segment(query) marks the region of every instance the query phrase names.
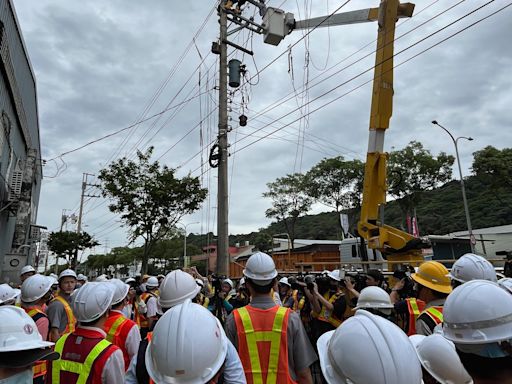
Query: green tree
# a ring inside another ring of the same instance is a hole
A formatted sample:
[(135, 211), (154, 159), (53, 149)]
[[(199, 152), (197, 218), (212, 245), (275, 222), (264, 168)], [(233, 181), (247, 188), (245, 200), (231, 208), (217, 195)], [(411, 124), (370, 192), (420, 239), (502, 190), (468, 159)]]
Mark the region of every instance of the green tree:
[(56, 254), (58, 258), (65, 258), (73, 270), (77, 265), (77, 251), (81, 251), (88, 248), (91, 248), (99, 244), (92, 236), (85, 232), (78, 233), (70, 231), (64, 231), (60, 232), (51, 232), (48, 239), (48, 249)]
[(506, 193), (510, 193), (512, 190), (512, 148), (505, 148), (500, 150), (492, 146), (488, 146), (483, 149), (474, 153), (474, 158), (472, 166), (472, 171), (476, 176), (489, 183), (495, 188), (497, 192)]
[(321, 203), (336, 210), (338, 213), (345, 209), (355, 208), (360, 206), (363, 188), (364, 172), (364, 163), (359, 160), (353, 160), (347, 161), (341, 156), (331, 158), (325, 158), (315, 165), (306, 173), (308, 190), (309, 195), (316, 199)]
[(275, 181), (267, 184), (269, 191), (264, 193), (263, 196), (271, 199), (273, 206), (265, 211), (266, 217), (270, 218), (274, 218), (283, 223), (290, 238), (292, 248), (294, 247), (295, 233), (295, 227), (298, 217), (305, 214), (310, 210), (313, 200), (306, 192), (306, 179), (304, 174), (296, 173), (279, 178)]
[(151, 163), (150, 159), (154, 148), (150, 147), (145, 153), (138, 151), (136, 161), (123, 158), (111, 163), (108, 167), (100, 171), (99, 179), (102, 183), (102, 193), (104, 197), (108, 197), (112, 202), (109, 206), (110, 212), (119, 213), (124, 224), (130, 231), (130, 242), (142, 236), (144, 242), (142, 264), (142, 273), (146, 273), (148, 269), (148, 261), (152, 247), (157, 241), (166, 237), (168, 233), (174, 229), (176, 224), (184, 215), (189, 214), (197, 210), (206, 197), (208, 191), (201, 187), (199, 179), (189, 175), (179, 179), (175, 174), (175, 169), (160, 165), (157, 161)]
[(406, 215), (411, 214), (420, 201), (423, 191), (432, 190), (451, 180), (452, 176), (452, 168), (455, 158), (443, 152), (434, 157), (429, 150), (425, 149), (420, 142), (412, 141), (403, 150), (391, 151), (388, 162), (388, 192), (397, 199), (399, 205), (402, 212), (402, 226)]

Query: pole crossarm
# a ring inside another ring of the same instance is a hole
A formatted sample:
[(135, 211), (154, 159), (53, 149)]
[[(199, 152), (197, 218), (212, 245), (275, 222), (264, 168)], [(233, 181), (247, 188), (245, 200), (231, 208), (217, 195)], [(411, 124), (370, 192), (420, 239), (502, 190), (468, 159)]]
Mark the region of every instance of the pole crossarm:
[[(292, 29), (309, 29), (333, 26), (353, 24), (373, 21), (377, 21), (379, 17), (379, 8), (370, 8), (335, 14), (329, 17), (324, 16), (298, 21), (296, 21), (292, 27)], [(399, 5), (397, 13), (397, 18), (401, 18), (412, 17), (414, 8), (414, 4), (410, 3), (404, 3)]]

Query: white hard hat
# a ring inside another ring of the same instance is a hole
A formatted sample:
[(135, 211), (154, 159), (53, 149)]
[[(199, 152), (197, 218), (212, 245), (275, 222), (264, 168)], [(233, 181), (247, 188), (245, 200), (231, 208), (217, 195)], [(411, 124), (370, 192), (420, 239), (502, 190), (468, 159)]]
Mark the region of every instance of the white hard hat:
[(106, 282), (108, 281), (108, 277), (104, 274), (102, 274), (100, 275), (95, 278), (95, 282)]
[(130, 284), (128, 283), (136, 282), (136, 280), (134, 278), (130, 277), (131, 278), (127, 278), (125, 281), (125, 283)]
[(506, 277), (499, 280), (498, 281), (498, 285), (502, 288), (506, 290), (507, 292), (512, 293), (512, 278)]
[(461, 283), (465, 283), (469, 281), (479, 279), (497, 282), (497, 278), (495, 270), (492, 264), (488, 260), (481, 256), (471, 253), (467, 253), (461, 257), (454, 263), (448, 276), (453, 279)]
[(328, 277), (337, 281), (340, 281), (345, 278), (345, 271), (343, 270), (335, 269), (335, 270), (328, 272), (327, 275)]
[(390, 295), (386, 291), (379, 287), (375, 286), (368, 286), (361, 291), (357, 303), (356, 309), (372, 308), (380, 310), (386, 314), (391, 314), (391, 309), (395, 307), (391, 302)]
[(245, 283), (245, 277), (242, 277), (239, 282), (239, 285), (244, 285)]
[(220, 322), (204, 307), (187, 301), (170, 309), (158, 321), (154, 329), (152, 339), (148, 346), (145, 356), (146, 367), (150, 377), (157, 383), (190, 384), (200, 384), (207, 383), (218, 373), (225, 361), (227, 353), (228, 341)]
[(131, 287), (127, 284), (118, 279), (112, 279), (107, 282), (111, 284), (112, 284), (114, 288), (114, 294), (112, 300), (112, 305), (116, 305), (122, 302), (126, 297), (130, 288)]
[[(344, 321), (342, 325), (335, 330), (325, 333), (318, 339), (317, 344), (322, 372), (328, 384), (350, 383), (357, 384), (377, 383), (382, 384), (420, 384), (422, 380), (422, 370), (413, 346), (404, 332), (392, 322), (363, 310), (358, 310), (354, 316)], [(364, 364), (360, 362), (373, 362), (370, 364)]]
[(76, 279), (77, 277), (76, 272), (71, 269), (64, 269), (59, 275), (58, 280), (60, 281), (62, 278), (67, 277), (73, 277)]
[[(473, 384), (473, 380), (464, 367), (457, 353), (455, 344), (441, 335), (437, 334), (433, 334), (429, 336), (413, 335), (409, 337), (411, 341), (415, 346), (418, 357), (422, 365), (429, 374), (441, 384)], [(420, 339), (416, 336), (422, 336)]]
[(88, 282), (82, 286), (79, 290), (75, 291), (72, 298), (73, 304), (73, 311), (76, 317), (79, 322), (91, 322), (99, 318), (110, 308), (114, 294), (114, 290), (111, 285), (103, 282)]
[(234, 288), (234, 284), (232, 280), (228, 278), (226, 279), (225, 279), (221, 282), (224, 284), (228, 284), (231, 288), (232, 289)]
[(77, 279), (78, 280), (82, 281), (86, 281), (88, 280), (86, 276), (82, 274), (78, 274)]
[(19, 289), (13, 289), (10, 285), (6, 284), (0, 284), (0, 305), (3, 304), (8, 304), (12, 301), (14, 302), (21, 292)]
[(278, 274), (273, 260), (268, 254), (262, 252), (258, 252), (249, 257), (245, 266), (243, 273), (246, 277), (252, 280), (255, 284), (264, 286), (270, 284), (271, 282)]
[(31, 303), (36, 301), (40, 299), (44, 296), (50, 291), (54, 281), (53, 277), (45, 276), (40, 274), (36, 274), (27, 278), (22, 284), (21, 289), (21, 300), (26, 303)]
[(151, 276), (151, 278), (150, 276), (146, 282), (146, 287), (149, 288), (155, 288), (159, 286), (159, 283), (157, 277)]
[(204, 281), (202, 279), (196, 278), (195, 281), (198, 286), (203, 287), (204, 287)]
[(49, 276), (50, 277), (54, 278), (56, 282), (57, 280), (58, 282), (58, 275), (54, 273), (50, 273)]
[(23, 266), (20, 272), (20, 276), (25, 275), (23, 274), (33, 272), (35, 273), (36, 271), (33, 266), (29, 265)]
[(283, 284), (288, 286), (291, 287), (291, 284), (289, 282), (287, 277), (283, 277), (279, 280), (279, 284)]
[(43, 341), (36, 325), (32, 318), (21, 308), (13, 306), (2, 306), (0, 309), (0, 353), (18, 351), (49, 347), (55, 344), (51, 342)]
[(158, 301), (162, 308), (170, 308), (182, 303), (187, 299), (192, 299), (200, 292), (201, 287), (197, 285), (196, 281), (190, 274), (178, 269), (167, 274), (160, 287), (160, 296)]
[(443, 309), (443, 336), (457, 344), (486, 344), (511, 339), (512, 335), (512, 296), (500, 288), (498, 284), (485, 280), (472, 280), (455, 288), (446, 300)]

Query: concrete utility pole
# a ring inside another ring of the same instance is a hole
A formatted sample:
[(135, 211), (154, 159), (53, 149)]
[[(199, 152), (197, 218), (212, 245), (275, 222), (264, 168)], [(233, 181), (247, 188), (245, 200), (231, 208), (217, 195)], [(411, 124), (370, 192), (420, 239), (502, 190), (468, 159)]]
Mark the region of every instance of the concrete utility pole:
[[(84, 201), (85, 197), (101, 197), (98, 195), (89, 195), (85, 193), (87, 186), (95, 186), (97, 185), (88, 183), (88, 176), (94, 176), (93, 174), (83, 173), (80, 204), (76, 233), (80, 235), (82, 227), (83, 209)], [(75, 251), (73, 263), (74, 264), (76, 263), (78, 256), (78, 247)], [(76, 265), (72, 265), (72, 268), (76, 267)]]
[(222, 0), (219, 7), (220, 25), (220, 37), (219, 42), (220, 46), (219, 65), (219, 120), (218, 124), (219, 128), (218, 139), (219, 152), (218, 173), (218, 197), (217, 232), (218, 237), (217, 244), (217, 274), (228, 276), (230, 259), (229, 254), (228, 204), (228, 138), (227, 83), (227, 14), (225, 9), (226, 1)]

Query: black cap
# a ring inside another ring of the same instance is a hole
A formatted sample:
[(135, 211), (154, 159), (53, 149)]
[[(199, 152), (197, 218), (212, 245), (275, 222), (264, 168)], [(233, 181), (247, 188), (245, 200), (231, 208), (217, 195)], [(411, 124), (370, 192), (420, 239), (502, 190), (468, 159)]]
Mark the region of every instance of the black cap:
[(0, 352), (0, 367), (15, 368), (20, 368), (29, 366), (33, 364), (39, 360), (55, 360), (60, 357), (59, 353), (55, 352), (50, 348), (38, 348), (34, 349), (17, 351)]
[(365, 274), (373, 278), (377, 281), (383, 281), (384, 279), (383, 273), (376, 269), (369, 269)]

